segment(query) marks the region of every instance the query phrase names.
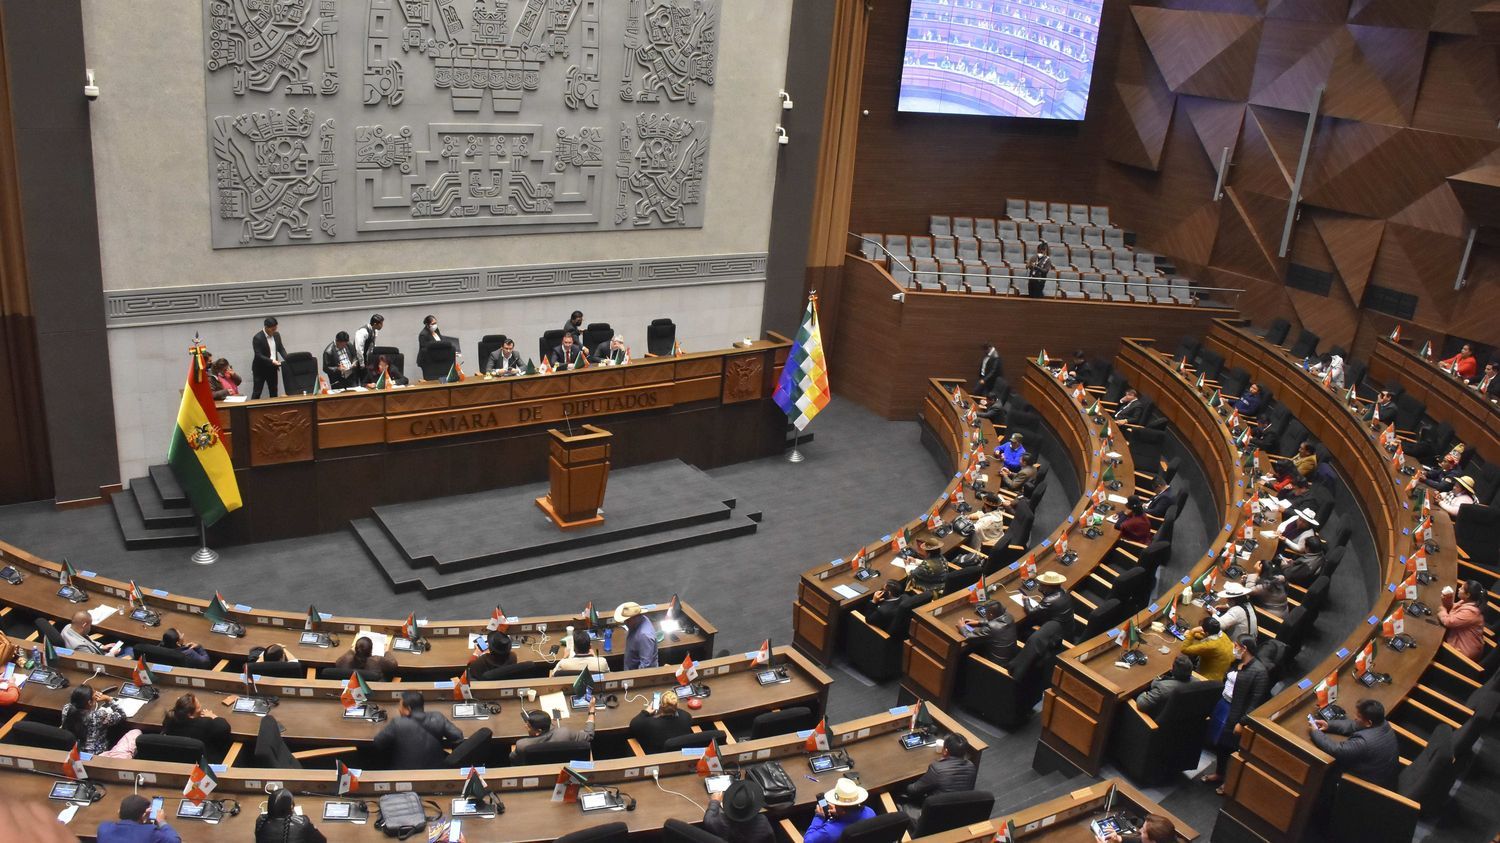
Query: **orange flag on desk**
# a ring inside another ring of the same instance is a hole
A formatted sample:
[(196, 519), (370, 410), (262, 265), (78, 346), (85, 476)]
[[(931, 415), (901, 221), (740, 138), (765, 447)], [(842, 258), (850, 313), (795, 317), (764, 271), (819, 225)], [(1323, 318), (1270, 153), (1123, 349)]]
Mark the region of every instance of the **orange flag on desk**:
[(716, 742), (711, 740), (710, 744), (706, 747), (704, 753), (699, 759), (696, 766), (697, 774), (701, 777), (723, 774), (723, 769)]
[(807, 751), (827, 751), (830, 747), (828, 730), (825, 718), (821, 719), (805, 740), (805, 747)]

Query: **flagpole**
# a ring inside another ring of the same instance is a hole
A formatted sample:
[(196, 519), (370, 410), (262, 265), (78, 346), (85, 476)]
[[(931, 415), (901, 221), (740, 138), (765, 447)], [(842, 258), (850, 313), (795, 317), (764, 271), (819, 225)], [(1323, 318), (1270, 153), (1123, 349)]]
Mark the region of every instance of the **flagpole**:
[(219, 554), (208, 546), (206, 535), (206, 526), (200, 517), (200, 546), (190, 557), (193, 563), (201, 565), (211, 565), (219, 561)]
[(799, 463), (804, 462), (805, 458), (798, 448), (798, 444), (800, 437), (800, 428), (794, 427), (794, 438), (793, 447), (786, 460), (792, 463)]

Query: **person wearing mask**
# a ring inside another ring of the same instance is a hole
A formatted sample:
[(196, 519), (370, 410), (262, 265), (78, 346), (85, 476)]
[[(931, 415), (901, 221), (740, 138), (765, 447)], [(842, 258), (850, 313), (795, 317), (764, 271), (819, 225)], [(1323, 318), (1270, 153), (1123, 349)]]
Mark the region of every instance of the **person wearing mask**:
[(464, 734), (442, 714), (425, 711), (425, 702), (420, 692), (407, 691), (402, 693), (398, 707), (399, 716), (385, 725), (373, 740), (373, 747), (388, 759), (388, 769), (428, 769), (442, 766), (446, 750), (462, 742)]
[[(1312, 741), (1319, 749), (1333, 757), (1339, 770), (1359, 777), (1384, 788), (1396, 790), (1401, 769), (1399, 745), (1395, 732), (1387, 721), (1383, 704), (1376, 700), (1365, 698), (1355, 704), (1353, 718), (1340, 721), (1313, 720), (1309, 725), (1309, 733)], [(1330, 735), (1344, 736), (1344, 741), (1334, 740)]]
[(1286, 519), (1279, 524), (1276, 530), (1280, 544), (1280, 551), (1287, 555), (1295, 555), (1305, 552), (1308, 541), (1316, 536), (1316, 529), (1319, 525), (1316, 517), (1316, 513), (1311, 507), (1295, 511), (1294, 517)]
[(1234, 659), (1232, 641), (1222, 634), (1220, 624), (1216, 618), (1210, 615), (1204, 618), (1198, 627), (1189, 631), (1181, 647), (1181, 653), (1197, 660), (1197, 672), (1207, 680), (1216, 681), (1223, 681)]
[(1151, 522), (1145, 514), (1143, 506), (1139, 498), (1132, 496), (1125, 503), (1125, 511), (1115, 523), (1115, 529), (1119, 532), (1122, 539), (1144, 545), (1150, 543), (1154, 532)]
[(1457, 519), (1460, 507), (1476, 503), (1473, 477), (1461, 476), (1456, 478), (1450, 491), (1441, 494), (1438, 499), (1439, 507), (1451, 517)]
[(243, 379), (234, 371), (227, 358), (216, 358), (209, 368), (209, 382), (213, 398), (217, 401), (221, 401), (231, 396), (240, 396), (239, 388)]
[(1153, 482), (1153, 495), (1145, 502), (1144, 511), (1147, 516), (1158, 518), (1163, 518), (1170, 509), (1171, 505), (1175, 502), (1175, 497), (1171, 489), (1170, 484), (1165, 475), (1157, 474)]
[(1318, 459), (1315, 453), (1311, 442), (1304, 441), (1299, 444), (1297, 453), (1292, 458), (1292, 462), (1297, 474), (1303, 477), (1309, 477), (1317, 469)]
[(985, 343), (974, 394), (982, 396), (989, 396), (996, 380), (1001, 374), (1002, 367), (1000, 355), (992, 343)]
[(417, 364), (419, 369), (425, 364), (428, 347), (434, 343), (447, 341), (453, 344), (456, 355), (458, 346), (449, 338), (442, 336), (436, 315), (428, 315), (424, 317), (423, 327), (418, 336), (418, 348)]
[(525, 364), (516, 352), (514, 340), (507, 337), (501, 346), (490, 354), (485, 366), (485, 371), (501, 376), (508, 376), (518, 374), (525, 369)]
[(1110, 832), (1102, 839), (1101, 843), (1173, 843), (1178, 839), (1175, 824), (1168, 818), (1158, 815), (1151, 814), (1146, 816), (1138, 833), (1123, 835), (1117, 832)]
[(232, 741), (231, 728), (227, 720), (219, 717), (213, 712), (202, 707), (193, 693), (183, 693), (163, 718), (163, 734), (196, 739), (203, 743), (209, 754), (214, 757), (221, 757)]
[(409, 382), (398, 367), (390, 361), (386, 355), (379, 355), (373, 368), (367, 369), (365, 387), (381, 388), (393, 385), (407, 385)]
[(1127, 424), (1139, 426), (1143, 423), (1146, 406), (1135, 389), (1129, 388), (1123, 394), (1113, 415), (1114, 420)]
[(150, 801), (145, 797), (132, 793), (122, 799), (119, 809), (118, 820), (105, 821), (99, 825), (95, 837), (98, 843), (182, 843), (179, 834), (169, 825), (149, 815)]
[(358, 381), (356, 357), (347, 332), (339, 330), (331, 344), (324, 349), (322, 357), (322, 366), (330, 389), (346, 389), (357, 385)]
[(538, 710), (529, 710), (524, 713), (528, 730), (528, 737), (518, 739), (510, 755), (512, 764), (519, 763), (520, 755), (528, 748), (551, 742), (592, 742), (595, 734), (595, 698), (590, 698), (586, 719), (582, 729), (576, 729), (554, 722), (548, 713)]
[(1444, 641), (1470, 660), (1477, 662), (1484, 656), (1485, 643), (1484, 635), (1485, 623), (1481, 606), (1486, 598), (1486, 590), (1480, 581), (1472, 580), (1458, 584), (1457, 590), (1450, 586), (1443, 589), (1438, 619), (1446, 629)]
[(1135, 698), (1135, 702), (1140, 711), (1150, 717), (1156, 716), (1173, 692), (1190, 684), (1192, 680), (1193, 665), (1190, 657), (1180, 654), (1175, 657), (1171, 668), (1168, 672), (1153, 680), (1149, 688), (1141, 693)]
[(326, 838), (314, 825), (309, 817), (297, 811), (292, 792), (284, 788), (279, 788), (270, 794), (267, 804), (267, 811), (256, 819), (254, 843), (326, 843)]
[(1461, 347), (1458, 353), (1454, 356), (1441, 361), (1442, 368), (1457, 377), (1469, 382), (1473, 382), (1478, 373), (1478, 362), (1471, 345), (1465, 342)]
[[(1256, 658), (1257, 645), (1255, 637), (1246, 635), (1236, 640), (1233, 653), (1234, 663), (1225, 680), (1224, 690), (1219, 705), (1224, 711), (1223, 724), (1216, 742), (1216, 771), (1204, 777), (1203, 781), (1210, 783), (1222, 782), (1232, 755), (1239, 747), (1240, 734), (1251, 712), (1269, 697), (1271, 684), (1268, 667)], [(1220, 795), (1224, 795), (1222, 786), (1215, 790)]]
[(905, 796), (913, 805), (921, 805), (931, 795), (974, 790), (977, 777), (977, 767), (969, 758), (970, 745), (963, 735), (955, 733), (944, 738), (940, 746), (938, 758), (930, 764), (924, 774), (917, 780), (906, 787)]
[(629, 362), (629, 355), (625, 339), (622, 335), (617, 334), (609, 340), (599, 344), (594, 350), (592, 356), (592, 362), (602, 365), (622, 365)]
[(654, 711), (649, 700), (646, 708), (635, 716), (629, 723), (630, 736), (635, 739), (648, 755), (664, 751), (666, 741), (692, 733), (693, 719), (689, 713), (680, 709), (676, 691), (666, 690), (657, 697)]
[(729, 843), (776, 843), (773, 826), (763, 812), (764, 804), (764, 792), (758, 783), (748, 780), (735, 780), (727, 789), (710, 795), (703, 821), (703, 829)]
[(510, 669), (518, 664), (517, 656), (513, 651), (513, 642), (509, 635), (502, 631), (497, 630), (488, 632), (486, 639), (486, 650), (470, 662), (467, 669), (471, 680), (488, 681), (508, 677), (511, 673)]
[(1018, 636), (1017, 625), (1004, 604), (994, 600), (987, 600), (974, 607), (979, 620), (964, 619), (958, 623), (958, 629), (965, 639), (977, 641), (976, 653), (1002, 667), (1008, 665), (1018, 652), (1017, 640)]
[(266, 317), (263, 321), (263, 330), (252, 337), (252, 350), (254, 357), (252, 365), (253, 385), (252, 399), (260, 399), (263, 390), (268, 390), (269, 397), (277, 397), (279, 393), (279, 382), (280, 370), (285, 357), (284, 339), (279, 335), (278, 320), (274, 317)]
[(574, 310), (562, 326), (563, 333), (572, 332), (581, 336), (584, 330), (584, 314), (579, 310)]
[(1028, 296), (1035, 298), (1043, 297), (1046, 280), (1055, 269), (1051, 258), (1048, 244), (1044, 241), (1038, 241), (1032, 256), (1027, 262), (1026, 267), (1028, 275)]
[(813, 820), (803, 835), (804, 843), (834, 843), (840, 839), (847, 828), (857, 822), (875, 817), (875, 812), (865, 804), (869, 792), (850, 779), (839, 777), (833, 789), (824, 793), (823, 802), (815, 811)]
[(1073, 628), (1074, 602), (1072, 596), (1065, 590), (1066, 576), (1056, 571), (1045, 571), (1037, 577), (1038, 586), (1041, 596), (1039, 600), (1023, 597), (1028, 613), (1023, 625), (1028, 630), (1037, 628), (1050, 621), (1057, 621), (1065, 631)]
[(615, 623), (624, 624), (627, 628), (623, 666), (626, 671), (659, 666), (658, 659), (658, 645), (655, 628), (638, 603), (628, 601), (618, 606), (614, 614)]
[(357, 329), (353, 337), (353, 346), (357, 370), (355, 380), (357, 384), (365, 381), (367, 372), (375, 368), (376, 362), (375, 348), (378, 344), (379, 331), (383, 328), (384, 318), (380, 313), (371, 314), (367, 324)]
[(118, 641), (110, 643), (97, 642), (90, 637), (93, 625), (91, 617), (87, 611), (79, 610), (73, 616), (70, 623), (63, 628), (62, 635), (65, 646), (78, 652), (115, 657), (132, 657), (133, 650)]
[(1023, 458), (1027, 452), (1023, 444), (1023, 435), (1017, 431), (1011, 435), (1008, 441), (996, 448), (996, 454), (1001, 460), (1003, 470), (1012, 472), (1021, 470)]
[(594, 652), (595, 643), (592, 635), (586, 629), (576, 629), (572, 636), (572, 655), (559, 660), (552, 668), (550, 675), (574, 675), (587, 669), (590, 673), (606, 673), (610, 668), (605, 657)]
[(1238, 640), (1244, 636), (1254, 637), (1258, 632), (1258, 621), (1249, 600), (1251, 590), (1241, 583), (1230, 581), (1219, 591), (1214, 609), (1223, 634), (1232, 640)]
[(1381, 390), (1378, 394), (1375, 402), (1371, 404), (1365, 416), (1366, 420), (1376, 427), (1383, 428), (1388, 425), (1394, 423), (1397, 413), (1397, 406), (1394, 400), (1394, 394), (1388, 390)]
[(1254, 418), (1263, 407), (1264, 401), (1260, 385), (1256, 383), (1252, 383), (1243, 395), (1232, 403), (1233, 409), (1238, 412), (1240, 416)]
[(1284, 617), (1289, 608), (1285, 577), (1282, 573), (1278, 558), (1273, 557), (1260, 561), (1257, 573), (1248, 575), (1245, 583), (1250, 589), (1250, 599), (1253, 606), (1267, 610), (1278, 616)]
[(581, 368), (587, 365), (587, 357), (578, 339), (579, 335), (569, 332), (562, 337), (561, 343), (549, 352), (549, 360), (554, 369), (560, 371)]
[[(61, 713), (61, 728), (75, 736), (81, 752), (98, 755), (115, 750), (122, 752), (111, 757), (134, 757), (134, 738), (128, 735), (112, 748), (109, 743), (110, 730), (126, 720), (125, 712), (108, 696), (81, 684), (73, 689)], [(139, 736), (140, 730), (131, 730), (134, 736)]]
[(213, 663), (213, 658), (203, 647), (195, 642), (185, 641), (181, 638), (180, 633), (174, 628), (169, 628), (162, 633), (160, 645), (164, 648), (176, 651), (183, 659), (186, 667), (200, 669), (210, 669)]
[(1021, 467), (1014, 472), (1003, 468), (1000, 473), (1002, 486), (1008, 490), (1018, 492), (1024, 488), (1026, 484), (1035, 478), (1038, 472), (1038, 459), (1036, 454), (1027, 452), (1021, 457)]
[(342, 670), (377, 670), (382, 681), (388, 681), (395, 673), (400, 665), (390, 656), (373, 657), (373, 641), (367, 636), (362, 636), (356, 639), (351, 649), (337, 659), (334, 666)]

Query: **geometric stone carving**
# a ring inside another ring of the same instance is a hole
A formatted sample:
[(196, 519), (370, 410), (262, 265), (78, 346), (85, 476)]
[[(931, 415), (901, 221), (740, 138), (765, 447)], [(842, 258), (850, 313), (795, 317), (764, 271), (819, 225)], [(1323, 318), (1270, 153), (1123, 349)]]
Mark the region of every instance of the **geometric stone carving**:
[[(209, 0), (207, 11), (210, 21), (206, 65), (210, 74), (228, 67), (233, 77), (234, 93), (241, 96), (249, 92), (269, 93), (281, 83), (287, 95), (333, 95), (339, 91), (339, 75), (335, 60), (338, 25), (338, 0), (317, 0), (316, 16), (310, 0), (295, 0), (279, 2), (240, 2), (236, 0)], [(319, 81), (312, 82), (315, 64)]]
[(643, 112), (637, 116), (633, 126), (621, 122), (619, 150), (631, 150), (629, 160), (622, 154), (617, 166), (620, 185), (616, 210), (616, 224), (627, 222), (634, 226), (667, 225), (684, 225), (686, 220), (686, 209), (700, 203), (709, 141), (705, 124), (669, 114)]
[(212, 144), (214, 153), (216, 206), (219, 219), (239, 222), (240, 243), (276, 241), (284, 231), (290, 241), (312, 239), (310, 204), (315, 200), (325, 234), (333, 235), (334, 208), (331, 187), (336, 174), (336, 158), (333, 148), (333, 121), (324, 121), (314, 141), (315, 115), (310, 109), (274, 110), (215, 118)]
[(625, 40), (626, 56), (620, 86), (620, 97), (627, 102), (656, 102), (664, 98), (672, 102), (696, 103), (699, 83), (712, 86), (714, 82), (718, 32), (717, 4), (700, 0), (628, 0), (630, 8)]

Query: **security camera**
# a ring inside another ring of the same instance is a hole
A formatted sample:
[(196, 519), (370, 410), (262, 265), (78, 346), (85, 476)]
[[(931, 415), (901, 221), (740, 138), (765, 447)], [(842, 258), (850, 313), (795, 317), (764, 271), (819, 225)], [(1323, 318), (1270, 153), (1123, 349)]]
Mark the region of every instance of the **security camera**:
[(778, 125), (776, 126), (777, 140), (778, 144), (783, 145), (789, 144), (790, 140), (786, 131), (782, 126)]
[(86, 98), (91, 101), (97, 100), (100, 95), (100, 90), (95, 83), (95, 75), (93, 69), (86, 69), (86, 85), (84, 86), (83, 93)]
[(905, 298), (903, 293), (897, 293), (891, 295), (891, 299), (899, 303), (904, 303)]
[(785, 90), (779, 90), (779, 96), (782, 101), (782, 109), (789, 111), (793, 109), (794, 105), (789, 93)]

